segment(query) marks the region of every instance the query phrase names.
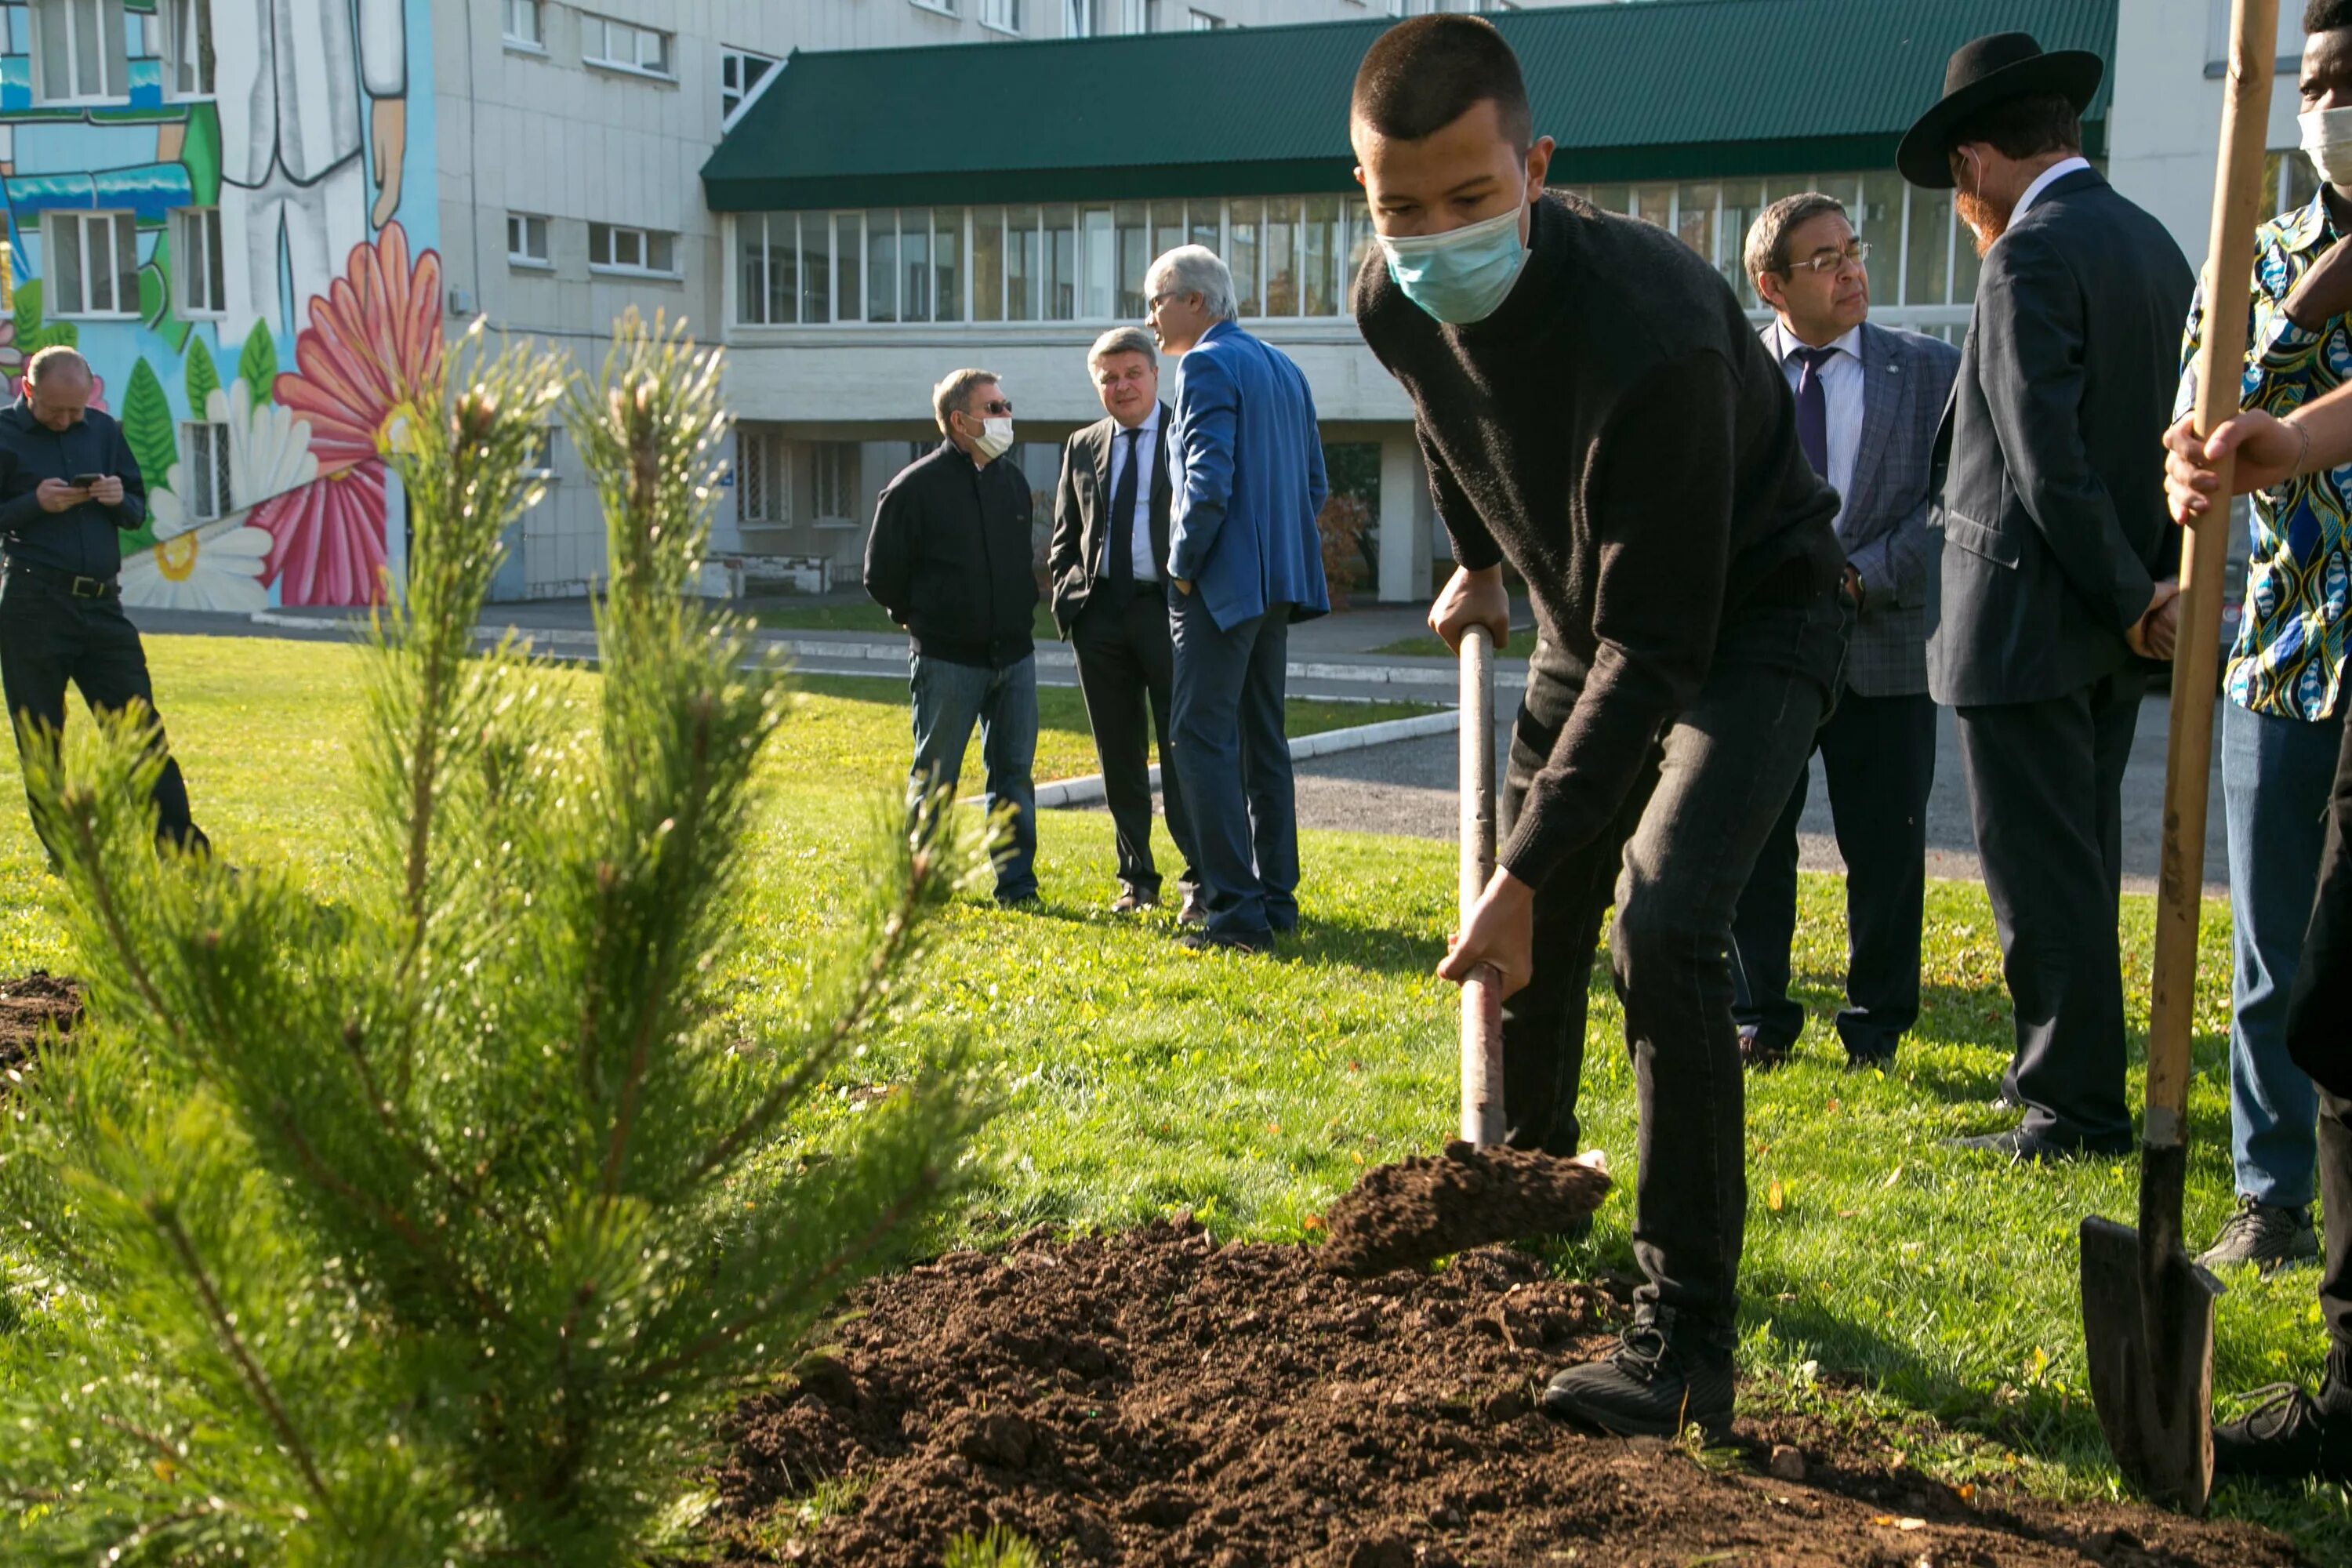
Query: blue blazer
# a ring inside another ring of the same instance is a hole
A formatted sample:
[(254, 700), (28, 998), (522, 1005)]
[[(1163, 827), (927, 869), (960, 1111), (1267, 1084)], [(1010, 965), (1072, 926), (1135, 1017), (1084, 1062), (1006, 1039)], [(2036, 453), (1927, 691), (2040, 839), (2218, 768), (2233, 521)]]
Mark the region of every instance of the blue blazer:
[(1174, 495), (1168, 567), (1171, 577), (1190, 582), (1221, 631), (1284, 605), (1292, 621), (1328, 613), (1329, 604), (1316, 519), (1328, 495), (1328, 480), (1311, 394), (1301, 372), (1286, 356), (1228, 321), (1215, 324), (1177, 365), (1170, 447)]

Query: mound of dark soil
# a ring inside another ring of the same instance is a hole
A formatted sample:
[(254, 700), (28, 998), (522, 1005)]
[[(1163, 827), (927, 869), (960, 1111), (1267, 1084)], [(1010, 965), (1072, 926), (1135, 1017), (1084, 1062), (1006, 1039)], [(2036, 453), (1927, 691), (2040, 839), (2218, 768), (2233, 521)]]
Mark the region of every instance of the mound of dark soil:
[(1440, 1157), (1415, 1157), (1370, 1170), (1323, 1216), (1328, 1238), (1318, 1258), (1328, 1268), (1361, 1277), (1402, 1268), (1421, 1267), (1472, 1247), (1566, 1233), (1591, 1218), (1612, 1185), (1605, 1171), (1592, 1164), (1501, 1146), (1479, 1147), (1459, 1141), (1448, 1143)]
[(1779, 1457), (1803, 1482), (1765, 1474), (1774, 1431), (1741, 1424), (1742, 1459), (1702, 1462), (1673, 1445), (1591, 1438), (1565, 1429), (1532, 1407), (1541, 1379), (1561, 1363), (1598, 1352), (1623, 1304), (1598, 1287), (1549, 1280), (1536, 1259), (1503, 1249), (1465, 1254), (1441, 1273), (1352, 1278), (1321, 1268), (1311, 1247), (1218, 1245), (1196, 1226), (1182, 1223), (1064, 1244), (1033, 1235), (1001, 1257), (961, 1252), (865, 1288), (835, 1328), (835, 1343), (785, 1387), (739, 1407), (718, 1478), (717, 1561), (936, 1568), (950, 1538), (1002, 1523), (1042, 1545), (1050, 1563), (1234, 1567), (1442, 1568), (1446, 1564), (1764, 1564), (1879, 1568), (2082, 1564), (2244, 1568), (2300, 1561), (2290, 1545), (2249, 1525), (2191, 1522), (2143, 1508), (2059, 1505), (1951, 1489), (1833, 1448), (1823, 1431), (1785, 1428), (1809, 1452)]
[(69, 1032), (82, 1012), (79, 983), (37, 971), (27, 975), (0, 982), (0, 1086), (5, 1086), (8, 1071), (28, 1063), (48, 1027), (53, 1025), (59, 1032)]

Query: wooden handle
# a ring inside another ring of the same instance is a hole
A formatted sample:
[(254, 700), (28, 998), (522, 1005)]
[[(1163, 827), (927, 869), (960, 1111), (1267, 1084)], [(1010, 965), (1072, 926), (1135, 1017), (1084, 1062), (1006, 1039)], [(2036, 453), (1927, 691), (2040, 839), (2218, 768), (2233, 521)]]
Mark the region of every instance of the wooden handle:
[[(1460, 918), (1465, 927), (1494, 871), (1496, 841), (1493, 762), (1493, 641), (1486, 627), (1473, 627), (1460, 644), (1460, 852), (1458, 890)], [(1507, 1131), (1503, 1100), (1499, 977), (1492, 966), (1481, 965), (1461, 989), (1461, 1138), (1477, 1145), (1500, 1144)]]
[[(2194, 1005), (2222, 587), (2231, 509), (2217, 504), (2186, 531), (2180, 563), (2182, 602), (2173, 665), (2158, 893), (2154, 947), (2144, 1142), (2154, 1149), (2177, 1146), (2183, 1135)], [(2263, 188), (2263, 166), (2276, 45), (2276, 0), (2233, 0), (2232, 32), (2197, 365), (2196, 426), (2205, 434), (2238, 413), (2249, 326), (2247, 298)], [(2230, 494), (2230, 462), (2221, 471), (2221, 495)]]

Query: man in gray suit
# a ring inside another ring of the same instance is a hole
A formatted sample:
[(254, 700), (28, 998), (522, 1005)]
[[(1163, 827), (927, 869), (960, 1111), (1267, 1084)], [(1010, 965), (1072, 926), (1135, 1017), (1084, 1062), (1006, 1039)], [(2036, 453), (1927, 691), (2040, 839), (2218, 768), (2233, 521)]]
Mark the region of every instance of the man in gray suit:
[[(1936, 758), (1936, 706), (1927, 689), (1926, 605), (1939, 542), (1934, 531), (1931, 458), (1937, 427), (1958, 364), (1958, 351), (1937, 339), (1869, 324), (1868, 245), (1856, 238), (1842, 203), (1818, 192), (1778, 200), (1759, 215), (1746, 237), (1744, 263), (1776, 320), (1761, 335), (1796, 395), (1798, 437), (1809, 461), (1842, 497), (1834, 529), (1848, 559), (1844, 592), (1855, 615), (1842, 692), (1818, 735), (1839, 848), (1847, 867), (1848, 1004), (1835, 1020), (1850, 1067), (1884, 1067), (1918, 1016), (1926, 817)], [(1751, 873), (1734, 921), (1736, 1006), (1743, 1058), (1759, 1069), (1786, 1061), (1802, 1029), (1803, 1009), (1787, 995), (1797, 896), (1798, 832), (1811, 782), (1803, 772)]]
[(1948, 62), (1945, 96), (1904, 138), (1897, 166), (1915, 185), (1950, 189), (1985, 260), (1940, 452), (1946, 453), (1939, 617), (1929, 640), (1930, 690), (1955, 710), (1975, 829), (2012, 1000), (2015, 1052), (2005, 1089), (2027, 1112), (2021, 1126), (1960, 1142), (2024, 1162), (2131, 1148), (2117, 915), (2120, 878), (2120, 786), (2147, 679), (2134, 654), (2168, 658), (2178, 616), (2176, 585), (2159, 580), (2179, 552), (2153, 451), (2168, 426), (2179, 331), (2195, 281), (2163, 225), (2115, 192), (2081, 156), (2080, 114), (2097, 90), (2104, 63), (2089, 52), (2043, 52), (2026, 34), (2000, 34), (1966, 44)]

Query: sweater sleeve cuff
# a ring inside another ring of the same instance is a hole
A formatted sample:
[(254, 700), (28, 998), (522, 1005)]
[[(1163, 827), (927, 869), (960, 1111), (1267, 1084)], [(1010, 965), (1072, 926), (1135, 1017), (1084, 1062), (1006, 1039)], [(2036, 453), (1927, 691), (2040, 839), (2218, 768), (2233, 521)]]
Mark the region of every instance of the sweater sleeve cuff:
[(1460, 566), (1470, 571), (1484, 571), (1500, 565), (1504, 558), (1501, 550), (1490, 540), (1481, 538), (1466, 540), (1449, 531), (1454, 562)]

